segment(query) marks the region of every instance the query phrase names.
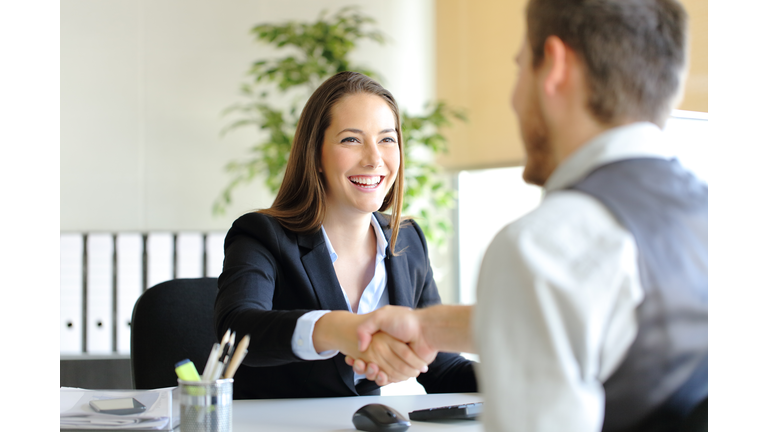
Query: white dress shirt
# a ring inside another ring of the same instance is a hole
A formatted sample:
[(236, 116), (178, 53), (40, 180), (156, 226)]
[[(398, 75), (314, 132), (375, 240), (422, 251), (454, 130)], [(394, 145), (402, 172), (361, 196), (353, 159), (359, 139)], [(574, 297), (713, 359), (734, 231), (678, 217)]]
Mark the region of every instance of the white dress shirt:
[[(387, 285), (387, 277), (385, 265), (386, 250), (388, 243), (375, 216), (371, 213), (371, 225), (374, 229), (377, 241), (374, 276), (365, 288), (358, 305), (357, 314), (365, 314), (389, 304), (389, 299)], [(292, 350), (296, 355), (304, 360), (321, 360), (331, 358), (338, 354), (339, 350), (331, 350), (318, 353), (313, 344), (313, 332), (315, 324), (319, 318), (331, 311), (325, 310), (315, 310), (302, 315), (297, 322), (292, 338)], [(338, 257), (323, 227), (321, 228), (331, 260), (334, 264)], [(342, 286), (342, 291), (349, 311), (352, 312), (350, 301)], [(355, 384), (366, 375), (355, 374)]]
[(599, 432), (602, 427), (605, 399), (602, 384), (620, 364), (637, 333), (635, 310), (643, 298), (637, 267), (637, 247), (633, 237), (601, 202), (587, 194), (565, 189), (578, 182), (594, 169), (609, 162), (636, 157), (668, 158), (659, 128), (651, 123), (642, 122), (611, 129), (593, 139), (560, 164), (544, 185), (545, 197), (539, 207), (501, 230), (487, 249), (479, 274), (474, 329), (480, 360), (479, 379), (485, 402), (483, 420), (487, 431), (551, 432), (572, 431)]

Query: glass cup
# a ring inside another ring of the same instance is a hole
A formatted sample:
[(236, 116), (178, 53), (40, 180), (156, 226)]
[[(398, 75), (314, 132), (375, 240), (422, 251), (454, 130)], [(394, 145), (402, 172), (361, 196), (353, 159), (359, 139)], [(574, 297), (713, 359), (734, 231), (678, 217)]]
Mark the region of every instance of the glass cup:
[(180, 432), (232, 432), (233, 379), (223, 379), (208, 382), (198, 381), (184, 381), (179, 378), (180, 396)]

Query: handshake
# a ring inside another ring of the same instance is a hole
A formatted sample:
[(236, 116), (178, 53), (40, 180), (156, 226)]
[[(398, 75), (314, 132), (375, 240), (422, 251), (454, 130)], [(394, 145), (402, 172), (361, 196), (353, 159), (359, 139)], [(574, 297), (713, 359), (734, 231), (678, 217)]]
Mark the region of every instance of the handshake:
[(471, 322), (472, 306), (449, 305), (436, 305), (431, 307), (415, 310), (401, 306), (387, 306), (365, 315), (356, 315), (351, 325), (356, 333), (351, 337), (357, 341), (357, 346), (349, 344), (339, 351), (346, 355), (346, 363), (351, 366), (356, 373), (365, 375), (367, 379), (374, 381), (380, 386), (409, 379), (427, 371), (429, 365), (435, 358), (438, 352), (475, 352), (471, 335)]

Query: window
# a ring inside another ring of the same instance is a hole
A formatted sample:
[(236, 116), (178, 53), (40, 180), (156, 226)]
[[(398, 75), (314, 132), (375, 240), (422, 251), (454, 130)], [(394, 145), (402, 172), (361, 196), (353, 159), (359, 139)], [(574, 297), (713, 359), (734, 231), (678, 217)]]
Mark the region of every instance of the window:
[[(532, 210), (540, 203), (542, 196), (542, 189), (525, 183), (522, 179), (522, 167), (461, 171), (458, 175), (458, 221), (457, 225), (458, 245), (458, 302), (462, 304), (475, 304), (475, 287), (480, 266), (486, 249), (496, 234), (505, 226)], [(675, 110), (665, 126), (665, 140), (682, 164), (706, 182), (709, 176), (709, 155), (710, 143), (707, 113)]]
[(665, 133), (667, 142), (670, 146), (682, 165), (689, 169), (703, 181), (708, 182), (710, 175), (710, 162), (711, 140), (708, 119), (708, 113), (675, 110), (665, 126)]
[(534, 209), (541, 202), (542, 188), (525, 183), (522, 178), (523, 167), (512, 167), (507, 168), (461, 171), (458, 176), (458, 222), (457, 226), (459, 270), (459, 304), (475, 304), (475, 286), (484, 252), (496, 234), (506, 225)]

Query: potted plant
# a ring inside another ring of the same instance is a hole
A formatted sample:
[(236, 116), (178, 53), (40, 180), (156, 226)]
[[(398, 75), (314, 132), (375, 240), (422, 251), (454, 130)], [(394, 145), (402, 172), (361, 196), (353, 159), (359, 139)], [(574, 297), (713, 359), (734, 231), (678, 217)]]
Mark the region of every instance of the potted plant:
[[(222, 130), (222, 135), (234, 129), (253, 127), (266, 132), (267, 137), (256, 142), (249, 148), (248, 156), (228, 163), (225, 168), (231, 179), (214, 202), (214, 214), (221, 214), (231, 202), (232, 190), (261, 176), (272, 193), (276, 194), (281, 183), (301, 109), (312, 92), (326, 79), (336, 73), (351, 70), (360, 72), (378, 80), (378, 73), (352, 64), (348, 56), (360, 41), (367, 39), (381, 44), (385, 43), (385, 36), (374, 28), (375, 21), (359, 12), (355, 7), (346, 7), (331, 16), (324, 10), (315, 22), (303, 23), (293, 21), (277, 24), (262, 24), (254, 26), (251, 31), (256, 40), (270, 45), (285, 53), (282, 57), (258, 60), (253, 63), (240, 89), (242, 100), (228, 107), (223, 114), (237, 117)], [(449, 126), (453, 120), (467, 121), (463, 114), (441, 102), (427, 103), (424, 115), (412, 115), (404, 111), (400, 114), (406, 164), (406, 186), (403, 213), (416, 218), (430, 243), (438, 247), (443, 245), (451, 232), (451, 222), (445, 211), (455, 205), (455, 193), (445, 181), (440, 168), (434, 161), (434, 155), (447, 151), (446, 140), (440, 133), (440, 128)]]

